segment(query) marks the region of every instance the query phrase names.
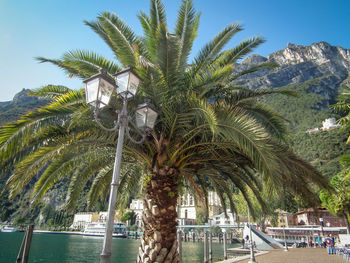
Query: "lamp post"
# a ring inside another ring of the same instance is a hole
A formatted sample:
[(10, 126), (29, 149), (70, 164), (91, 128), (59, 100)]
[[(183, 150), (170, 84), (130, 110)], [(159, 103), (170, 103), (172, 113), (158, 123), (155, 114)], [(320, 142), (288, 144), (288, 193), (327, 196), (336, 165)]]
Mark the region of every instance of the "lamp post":
[(324, 237), (324, 228), (323, 230), (324, 225), (324, 221), (322, 217), (320, 218), (319, 219), (319, 220), (321, 224), (321, 229), (322, 237)]
[(255, 260), (254, 250), (253, 245), (252, 234), (250, 218), (250, 209), (248, 204), (247, 202), (248, 214), (248, 220), (249, 232), (250, 238), (249, 236), (250, 242), (250, 261), (249, 259), (248, 263), (258, 263)]
[(284, 251), (288, 252), (288, 248), (286, 240), (285, 229), (285, 223), (284, 216), (287, 215), (283, 213), (281, 215), (282, 217), (283, 218), (279, 221), (284, 224), (282, 225), (283, 229), (284, 241), (284, 247), (285, 245)]
[[(110, 263), (112, 238), (114, 223), (116, 200), (119, 182), (123, 144), (125, 132), (126, 131), (127, 135), (132, 142), (139, 144), (145, 140), (146, 136), (153, 128), (158, 114), (151, 105), (147, 102), (138, 106), (135, 113), (136, 117), (136, 125), (141, 131), (142, 137), (139, 141), (135, 140), (130, 136), (128, 127), (129, 119), (127, 111), (127, 103), (136, 93), (141, 80), (133, 70), (129, 67), (114, 75), (115, 81), (108, 77), (105, 71), (102, 70), (97, 74), (83, 81), (86, 85), (86, 102), (95, 107), (94, 118), (97, 124), (103, 129), (107, 131), (115, 131), (119, 129), (118, 139), (115, 159), (113, 171), (106, 223), (103, 247), (101, 255), (101, 263)], [(98, 117), (100, 110), (109, 104), (112, 94), (115, 89), (123, 101), (122, 111), (117, 111), (118, 119), (113, 128), (107, 128), (100, 122)]]

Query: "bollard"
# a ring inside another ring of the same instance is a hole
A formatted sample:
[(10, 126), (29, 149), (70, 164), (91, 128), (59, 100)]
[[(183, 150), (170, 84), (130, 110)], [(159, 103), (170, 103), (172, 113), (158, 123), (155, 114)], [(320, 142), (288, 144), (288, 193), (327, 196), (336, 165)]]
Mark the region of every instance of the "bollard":
[(21, 245), (20, 250), (17, 257), (16, 262), (17, 263), (21, 263), (21, 262), (23, 255), (24, 247), (27, 234), (27, 231), (26, 231), (23, 238)]
[(31, 244), (32, 236), (34, 228), (34, 225), (29, 225), (28, 228), (28, 233), (26, 237), (24, 250), (23, 259), (22, 263), (27, 263), (28, 261), (29, 253)]
[(34, 228), (34, 225), (29, 225), (27, 228), (26, 232), (23, 239), (19, 253), (16, 260), (16, 263), (21, 263), (19, 262), (26, 263), (28, 262), (29, 253), (31, 244), (32, 236)]
[(179, 261), (177, 262), (182, 263), (182, 232), (183, 231), (179, 230), (177, 232), (178, 249)]
[(209, 263), (212, 263), (213, 262), (212, 251), (212, 234), (213, 233), (209, 232)]
[(192, 241), (195, 242), (195, 232), (193, 230), (192, 235)]
[(227, 257), (227, 234), (226, 230), (223, 234), (223, 239), (224, 253), (224, 258), (226, 261)]
[(208, 263), (208, 234), (206, 230), (204, 232), (204, 241), (203, 239), (204, 243), (204, 263)]

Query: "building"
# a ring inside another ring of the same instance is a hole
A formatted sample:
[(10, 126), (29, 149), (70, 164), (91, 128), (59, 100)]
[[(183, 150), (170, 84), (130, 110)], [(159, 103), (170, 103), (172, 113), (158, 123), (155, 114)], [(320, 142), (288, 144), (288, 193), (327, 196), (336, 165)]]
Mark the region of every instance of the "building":
[(336, 119), (334, 118), (327, 118), (329, 119), (325, 119), (322, 123), (322, 125), (323, 125), (321, 129), (324, 131), (336, 128), (338, 128), (342, 125), (338, 124), (336, 124)]
[(291, 226), (296, 225), (296, 216), (293, 214), (286, 211), (280, 210), (282, 209), (278, 209), (274, 211), (278, 214), (277, 227), (287, 227)]
[(73, 223), (70, 227), (71, 229), (80, 231), (84, 229), (87, 224), (98, 221), (99, 217), (99, 214), (91, 212), (82, 212), (74, 215)]
[(177, 210), (178, 214), (178, 221), (179, 225), (192, 225), (196, 224), (196, 217), (197, 219), (194, 197), (188, 193), (183, 195), (180, 198), (180, 202)]
[[(177, 210), (178, 214), (178, 225), (192, 225), (197, 223), (197, 210), (195, 204), (194, 196), (188, 193), (184, 193), (179, 199)], [(222, 211), (222, 207), (218, 196), (216, 192), (210, 191), (208, 194), (208, 214), (209, 218), (218, 213)], [(136, 216), (136, 223), (140, 228), (142, 224), (142, 218), (143, 204), (142, 200), (138, 199), (133, 199), (130, 205), (129, 209), (135, 212)]]
[(296, 220), (296, 225), (322, 225), (322, 221), (323, 221), (323, 225), (329, 227), (346, 227), (346, 222), (344, 218), (341, 218), (333, 215), (325, 208), (318, 208), (316, 209), (310, 208), (306, 209), (300, 210), (295, 214)]
[[(107, 216), (107, 212), (98, 212), (100, 213), (92, 212), (81, 212), (76, 214), (75, 213), (72, 225), (69, 228), (80, 231), (84, 230), (87, 225), (94, 222), (98, 222), (105, 223), (106, 221)], [(116, 223), (116, 218), (115, 221)]]
[(218, 226), (231, 225), (235, 225), (237, 224), (236, 215), (232, 213), (228, 208), (227, 210), (227, 216), (228, 216), (227, 218), (224, 212), (223, 212), (219, 214), (213, 215), (210, 221), (210, 224), (213, 225)]
[(341, 127), (341, 125), (340, 124), (336, 124), (336, 119), (334, 118), (329, 118), (322, 121), (322, 127), (320, 128), (315, 128), (306, 130), (305, 132), (309, 134), (318, 132), (322, 131), (326, 131), (337, 128)]

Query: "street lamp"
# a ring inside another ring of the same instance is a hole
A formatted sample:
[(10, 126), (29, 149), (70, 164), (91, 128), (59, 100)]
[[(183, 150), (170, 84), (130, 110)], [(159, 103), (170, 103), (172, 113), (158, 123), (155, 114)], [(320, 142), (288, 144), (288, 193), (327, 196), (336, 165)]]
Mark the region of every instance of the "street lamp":
[(285, 223), (284, 216), (285, 216), (287, 215), (283, 213), (279, 214), (282, 216), (282, 219), (279, 221), (284, 224), (282, 225), (283, 227), (284, 243), (285, 246), (284, 251), (288, 252), (288, 248), (286, 239), (285, 230)]
[(321, 218), (319, 218), (319, 220), (321, 224), (321, 229), (322, 237), (324, 237), (324, 228), (323, 230), (324, 224), (324, 220), (321, 216)]
[[(119, 129), (118, 139), (115, 159), (113, 171), (106, 223), (103, 247), (101, 255), (101, 263), (110, 263), (112, 237), (114, 225), (115, 210), (116, 200), (119, 182), (122, 152), (125, 130), (126, 130), (128, 138), (135, 143), (140, 144), (145, 140), (146, 136), (154, 127), (158, 114), (148, 101), (145, 103), (138, 106), (136, 110), (136, 126), (141, 130), (142, 138), (138, 141), (135, 140), (130, 136), (128, 127), (129, 119), (127, 111), (127, 101), (134, 96), (141, 81), (135, 72), (129, 67), (114, 75), (116, 83), (107, 75), (106, 71), (101, 70), (99, 73), (83, 81), (86, 85), (86, 102), (95, 107), (94, 118), (97, 124), (103, 129), (107, 131), (114, 131)], [(117, 111), (118, 116), (118, 120), (113, 128), (107, 128), (100, 122), (98, 117), (100, 109), (108, 105), (114, 90), (117, 90), (118, 95), (123, 99), (122, 111)]]
[(250, 261), (249, 259), (248, 263), (258, 263), (255, 260), (254, 250), (253, 245), (252, 234), (250, 218), (250, 209), (248, 204), (247, 202), (248, 214), (248, 218), (249, 232), (250, 238), (249, 236), (250, 242)]

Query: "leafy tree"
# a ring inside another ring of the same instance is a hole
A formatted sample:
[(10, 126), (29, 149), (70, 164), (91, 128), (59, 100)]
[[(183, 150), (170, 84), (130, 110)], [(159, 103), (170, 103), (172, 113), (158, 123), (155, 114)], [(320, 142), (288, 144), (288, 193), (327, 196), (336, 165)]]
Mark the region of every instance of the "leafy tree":
[(134, 224), (128, 227), (129, 232), (130, 231), (138, 231), (138, 226), (135, 224)]
[(134, 225), (136, 220), (136, 215), (134, 211), (130, 211), (126, 212), (121, 218), (121, 221), (124, 222), (125, 222), (129, 221), (130, 225)]
[(28, 223), (29, 221), (26, 217), (22, 217), (18, 216), (19, 217), (16, 217), (14, 221), (14, 225), (18, 226), (19, 225), (23, 225)]
[[(342, 92), (338, 98), (338, 102), (336, 104), (329, 106), (337, 112), (343, 115), (344, 116), (337, 121), (342, 125), (342, 128), (348, 131), (349, 131), (350, 127), (350, 87), (344, 87)], [(350, 134), (347, 141), (347, 143), (350, 143)]]
[[(118, 203), (128, 202), (131, 193), (142, 186), (144, 201), (143, 219), (144, 223), (143, 239), (138, 260), (149, 258), (149, 262), (177, 262), (176, 241), (176, 208), (179, 192), (183, 187), (193, 191), (197, 199), (207, 200), (208, 190), (216, 190), (226, 211), (226, 199), (232, 212), (237, 210), (232, 195), (233, 189), (238, 189), (251, 207), (251, 199), (247, 193), (249, 189), (265, 210), (266, 206), (260, 192), (262, 182), (276, 189), (288, 188), (310, 203), (317, 203), (313, 186), (327, 187), (327, 181), (313, 167), (296, 156), (285, 144), (286, 128), (284, 118), (257, 99), (273, 93), (293, 95), (287, 91), (261, 89), (253, 91), (232, 86), (231, 82), (238, 77), (265, 67), (270, 68), (275, 65), (263, 64), (239, 73), (234, 72), (234, 64), (265, 40), (258, 37), (251, 38), (230, 49), (224, 50), (225, 46), (234, 35), (243, 29), (240, 24), (230, 24), (200, 50), (199, 54), (189, 64), (188, 59), (198, 28), (200, 15), (195, 11), (191, 0), (182, 0), (174, 33), (168, 29), (164, 7), (160, 0), (152, 0), (149, 16), (142, 12), (138, 16), (145, 34), (140, 38), (115, 14), (104, 12), (94, 21), (84, 22), (101, 37), (112, 50), (121, 66), (132, 65), (143, 81), (135, 98), (127, 105), (132, 109), (149, 97), (160, 113), (154, 130), (143, 145), (135, 145), (129, 140), (125, 144), (121, 179), (118, 196)], [(59, 86), (47, 86), (34, 93), (54, 100), (51, 104), (28, 114), (15, 123), (5, 125), (0, 131), (0, 161), (3, 166), (15, 165), (16, 169), (7, 183), (12, 198), (39, 174), (33, 190), (33, 203), (38, 202), (53, 185), (60, 180), (70, 180), (67, 195), (67, 209), (71, 209), (77, 204), (80, 195), (86, 187), (90, 188), (88, 196), (90, 206), (100, 198), (107, 199), (111, 177), (117, 133), (110, 133), (100, 130), (93, 120), (91, 108), (84, 103), (84, 90), (72, 90)], [(37, 58), (42, 62), (50, 62), (61, 68), (71, 77), (87, 78), (103, 68), (110, 77), (122, 68), (118, 64), (92, 52), (78, 50), (65, 53), (60, 59)], [(102, 112), (105, 122), (115, 119), (115, 110), (121, 106), (121, 100), (115, 96), (113, 105)], [(148, 251), (145, 246), (155, 242), (160, 249)], [(130, 133), (137, 135), (137, 131), (131, 126)]]
[(331, 179), (330, 184), (333, 189), (330, 191), (325, 190), (321, 190), (320, 194), (320, 198), (322, 202), (322, 205), (326, 207), (331, 213), (339, 217), (343, 217), (347, 224), (347, 232), (350, 233), (350, 180), (346, 177), (344, 173), (340, 173)]

